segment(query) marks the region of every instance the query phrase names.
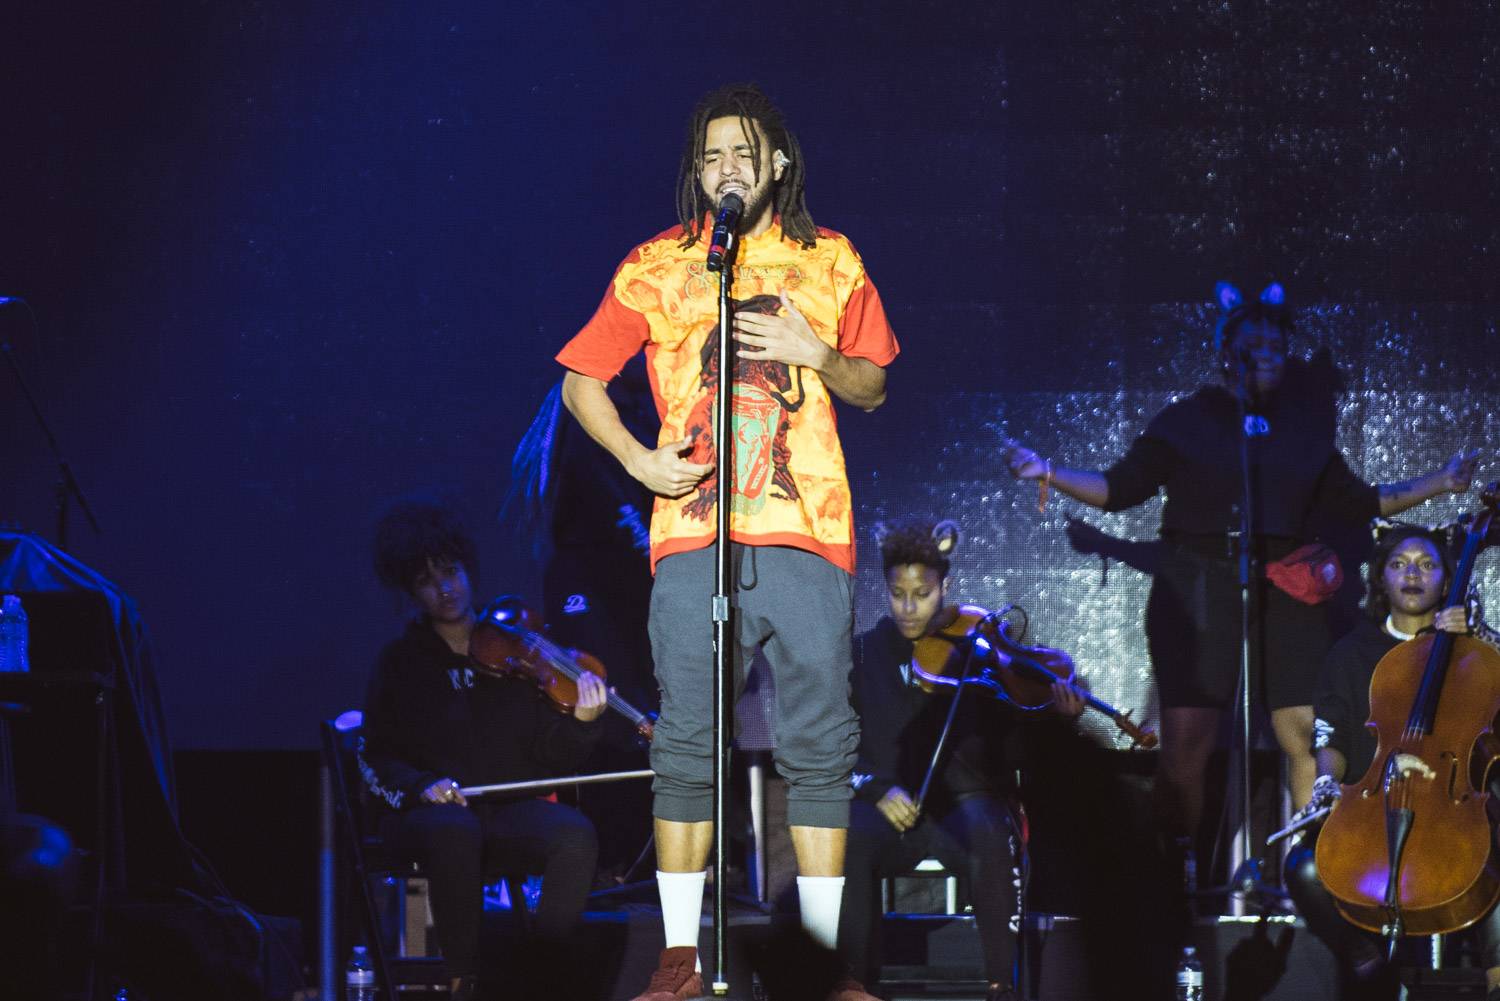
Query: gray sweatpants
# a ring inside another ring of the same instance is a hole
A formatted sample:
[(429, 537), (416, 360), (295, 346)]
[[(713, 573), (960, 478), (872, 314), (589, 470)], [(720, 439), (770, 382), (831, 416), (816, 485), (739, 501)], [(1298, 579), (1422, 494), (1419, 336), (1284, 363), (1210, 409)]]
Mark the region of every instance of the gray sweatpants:
[[(852, 585), (851, 575), (818, 556), (795, 548), (734, 545), (735, 605), (738, 646), (734, 660), (734, 695), (744, 688), (745, 668), (758, 646), (763, 648), (774, 674), (777, 711), (775, 765), (788, 784), (788, 823), (793, 826), (844, 828), (848, 826), (851, 775), (859, 740), (859, 724), (850, 704)], [(714, 583), (714, 549), (710, 548), (667, 556), (658, 565), (651, 600), (649, 629), (662, 706), (649, 756), (654, 770), (654, 816), (668, 821), (695, 822), (712, 820), (712, 626), (710, 601)]]

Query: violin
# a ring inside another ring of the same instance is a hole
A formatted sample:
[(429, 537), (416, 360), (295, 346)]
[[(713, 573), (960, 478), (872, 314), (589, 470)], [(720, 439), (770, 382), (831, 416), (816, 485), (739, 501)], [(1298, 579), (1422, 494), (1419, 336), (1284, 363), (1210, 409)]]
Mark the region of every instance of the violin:
[[(560, 647), (532, 626), (533, 616), (516, 596), (502, 596), (491, 603), (481, 614), (470, 637), (469, 658), (477, 670), (494, 677), (520, 677), (531, 680), (559, 713), (571, 713), (578, 703), (578, 680), (583, 673), (593, 674), (602, 680), (606, 678), (606, 667), (596, 657), (582, 651)], [(606, 705), (629, 720), (643, 739), (650, 741), (654, 735), (654, 718), (638, 710), (609, 688)]]
[[(1151, 749), (1158, 744), (1157, 734), (1131, 721), (1128, 711), (1122, 712), (1098, 698), (1077, 682), (1074, 662), (1065, 652), (1044, 646), (1024, 646), (1025, 611), (1012, 603), (995, 612), (968, 605), (955, 606), (951, 620), (933, 633), (915, 641), (911, 668), (922, 690), (932, 692), (939, 688), (969, 685), (1019, 709), (1032, 712), (1049, 708), (1053, 704), (1052, 685), (1062, 681), (1091, 708), (1106, 715), (1138, 748)], [(1013, 635), (1012, 612), (1022, 617), (1019, 635)]]
[[(1368, 771), (1356, 782), (1344, 785), (1316, 843), (1316, 866), (1339, 911), (1353, 924), (1384, 935), (1391, 950), (1400, 936), (1443, 933), (1464, 928), (1482, 918), (1500, 897), (1500, 861), (1489, 816), (1488, 775), (1500, 756), (1493, 728), (1500, 706), (1500, 652), (1474, 637), (1440, 631), (1398, 644), (1378, 662), (1370, 686), (1371, 726), (1377, 733), (1377, 751)], [(1478, 553), (1500, 539), (1500, 483), (1491, 483), (1482, 493), (1483, 511), (1465, 517), (1465, 540), (1444, 608), (1463, 605)]]

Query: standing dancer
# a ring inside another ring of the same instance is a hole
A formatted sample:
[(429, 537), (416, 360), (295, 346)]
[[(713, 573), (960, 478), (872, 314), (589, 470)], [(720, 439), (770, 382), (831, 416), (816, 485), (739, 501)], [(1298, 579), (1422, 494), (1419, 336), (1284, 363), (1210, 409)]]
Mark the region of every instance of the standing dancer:
[(1222, 714), (1233, 702), (1239, 670), (1241, 634), (1235, 540), (1228, 535), (1238, 526), (1242, 487), (1239, 438), (1248, 434), (1251, 476), (1256, 502), (1252, 549), (1259, 573), (1251, 584), (1252, 682), (1263, 688), (1277, 740), (1288, 761), (1290, 791), (1296, 808), (1308, 802), (1316, 770), (1311, 749), (1317, 669), (1332, 642), (1324, 608), (1274, 587), (1263, 566), (1293, 553), (1306, 542), (1315, 514), (1356, 524), (1404, 510), (1435, 496), (1468, 490), (1478, 452), (1457, 454), (1441, 468), (1408, 482), (1369, 486), (1355, 475), (1334, 442), (1335, 427), (1309, 400), (1305, 366), (1287, 362), (1293, 322), (1279, 285), (1270, 286), (1255, 300), (1247, 300), (1233, 287), (1221, 282), (1214, 344), (1225, 385), (1208, 385), (1160, 411), (1119, 461), (1105, 471), (1066, 468), (1013, 441), (1004, 452), (1011, 473), (1110, 512), (1132, 507), (1166, 490), (1160, 533), (1165, 545), (1146, 608), (1146, 631), (1162, 709), (1159, 795), (1165, 824), (1183, 849), (1189, 851), (1203, 810), (1205, 766), (1218, 736)]
[[(693, 113), (679, 170), (678, 225), (637, 247), (620, 266), (594, 317), (557, 355), (565, 368), (564, 401), (586, 431), (657, 497), (650, 525), (654, 585), (649, 630), (662, 704), (651, 752), (659, 885), (667, 947), (641, 1001), (674, 1001), (703, 991), (696, 949), (712, 826), (711, 596), (714, 590), (713, 402), (722, 380), (714, 339), (717, 322), (716, 285), (707, 268), (707, 223), (726, 194), (744, 200), (734, 280), (733, 334), (739, 345), (732, 386), (734, 455), (731, 532), (738, 653), (734, 684), (742, 687), (744, 659), (762, 645), (777, 677), (777, 767), (788, 783), (788, 821), (799, 868), (798, 886), (803, 925), (817, 942), (833, 948), (839, 920), (852, 768), (860, 730), (849, 700), (854, 552), (851, 499), (830, 395), (869, 412), (885, 399), (885, 371), (899, 350), (875, 289), (847, 238), (814, 226), (804, 203), (805, 171), (799, 144), (770, 100), (754, 86), (736, 85), (704, 96)], [(645, 446), (627, 430), (606, 393), (606, 383), (643, 347), (662, 424), (656, 448)], [(829, 997), (847, 1001), (870, 997), (848, 978)]]

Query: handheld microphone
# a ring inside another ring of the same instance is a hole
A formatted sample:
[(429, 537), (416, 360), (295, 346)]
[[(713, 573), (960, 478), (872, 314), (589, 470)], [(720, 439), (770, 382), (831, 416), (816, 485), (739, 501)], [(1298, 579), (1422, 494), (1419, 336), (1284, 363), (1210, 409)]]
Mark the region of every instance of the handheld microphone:
[(720, 272), (723, 268), (725, 260), (733, 249), (733, 243), (740, 217), (745, 208), (743, 200), (738, 194), (730, 193), (724, 196), (720, 203), (719, 209), (712, 232), (707, 261), (707, 267), (710, 272)]

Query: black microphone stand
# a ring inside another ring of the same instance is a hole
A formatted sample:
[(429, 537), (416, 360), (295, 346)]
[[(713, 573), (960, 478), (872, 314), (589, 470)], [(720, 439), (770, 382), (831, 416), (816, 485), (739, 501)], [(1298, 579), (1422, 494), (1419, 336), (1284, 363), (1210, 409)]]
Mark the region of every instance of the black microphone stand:
[(63, 454), (51, 429), (15, 358), (12, 346), (8, 340), (0, 340), (0, 354), (4, 355), (8, 366), (39, 424), (58, 467), (58, 479), (55, 487), (58, 547), (64, 551), (68, 551), (67, 537), (69, 497), (76, 498), (81, 509), (96, 534), (102, 534), (102, 530), (74, 475), (70, 464)]
[(1236, 395), (1239, 430), (1238, 434), (1242, 492), (1237, 540), (1241, 635), (1239, 676), (1237, 690), (1239, 777), (1239, 827), (1231, 847), (1231, 908), (1236, 915), (1242, 915), (1246, 898), (1259, 890), (1261, 861), (1253, 855), (1251, 826), (1252, 804), (1251, 747), (1251, 655), (1250, 651), (1251, 589), (1257, 561), (1254, 552), (1254, 498), (1250, 454), (1249, 406), (1252, 389), (1250, 369), (1243, 354), (1236, 353), (1238, 388)]
[(727, 844), (726, 829), (730, 747), (732, 728), (733, 659), (737, 640), (734, 626), (731, 524), (733, 462), (732, 403), (735, 375), (735, 345), (730, 333), (732, 272), (739, 241), (732, 230), (721, 261), (709, 261), (708, 268), (719, 273), (717, 346), (719, 375), (715, 412), (715, 487), (716, 491), (715, 588), (711, 602), (714, 654), (712, 685), (712, 731), (714, 750), (712, 797), (714, 874), (713, 899), (714, 961), (711, 991), (715, 997), (728, 996), (726, 887), (727, 881)]

